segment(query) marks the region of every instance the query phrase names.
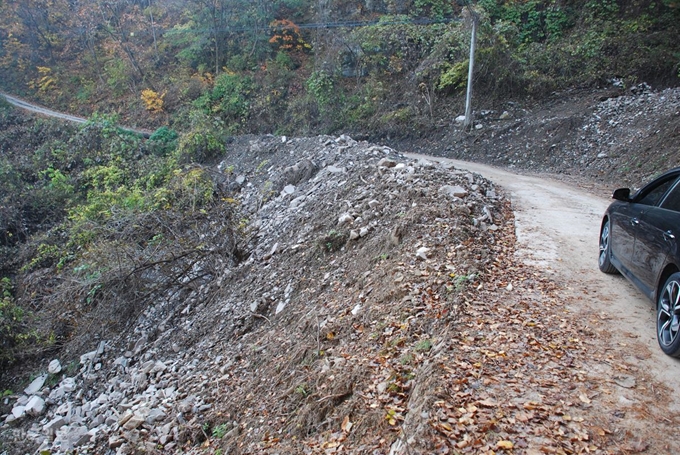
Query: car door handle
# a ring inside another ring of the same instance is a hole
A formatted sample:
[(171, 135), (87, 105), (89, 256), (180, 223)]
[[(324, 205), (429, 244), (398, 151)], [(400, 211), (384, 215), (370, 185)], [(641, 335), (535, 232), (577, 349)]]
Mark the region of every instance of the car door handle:
[(663, 235), (665, 240), (668, 241), (674, 240), (676, 238), (674, 234), (670, 230), (663, 233)]
[(631, 221), (630, 220), (632, 226), (638, 226), (640, 222), (638, 218), (632, 218)]

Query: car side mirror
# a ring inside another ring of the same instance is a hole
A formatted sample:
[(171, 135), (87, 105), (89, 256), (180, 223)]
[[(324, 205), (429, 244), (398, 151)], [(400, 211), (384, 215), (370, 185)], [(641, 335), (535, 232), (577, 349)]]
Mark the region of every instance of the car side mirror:
[(628, 202), (631, 200), (630, 197), (630, 189), (628, 188), (618, 188), (620, 189), (616, 189), (613, 193), (612, 198), (616, 200)]

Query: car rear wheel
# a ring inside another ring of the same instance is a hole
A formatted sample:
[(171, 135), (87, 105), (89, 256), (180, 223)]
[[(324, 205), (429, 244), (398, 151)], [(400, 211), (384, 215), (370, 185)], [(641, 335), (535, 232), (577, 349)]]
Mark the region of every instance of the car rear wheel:
[(599, 257), (598, 262), (599, 268), (602, 272), (610, 274), (616, 273), (617, 269), (610, 263), (611, 251), (611, 247), (610, 243), (611, 239), (610, 232), (610, 224), (609, 220), (606, 220), (601, 229), (599, 244)]
[(676, 357), (680, 357), (680, 273), (675, 273), (668, 278), (659, 295), (657, 306), (657, 340), (663, 352), (670, 356)]

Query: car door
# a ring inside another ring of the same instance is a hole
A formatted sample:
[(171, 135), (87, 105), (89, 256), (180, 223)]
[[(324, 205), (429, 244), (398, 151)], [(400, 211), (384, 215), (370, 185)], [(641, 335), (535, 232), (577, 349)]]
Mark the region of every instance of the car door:
[(669, 253), (673, 253), (678, 249), (677, 238), (680, 233), (680, 182), (675, 182), (674, 186), (664, 197), (658, 206), (650, 206), (641, 216), (634, 248), (634, 265), (632, 271), (640, 281), (643, 289), (652, 299), (658, 283), (658, 278), (664, 266)]
[(622, 267), (621, 272), (633, 281), (640, 285), (638, 281), (643, 267), (640, 261), (635, 255), (635, 248), (636, 240), (640, 231), (640, 222), (652, 208), (658, 206), (677, 179), (677, 173), (652, 182), (635, 194), (630, 202), (624, 202), (611, 213), (611, 223), (612, 253), (614, 257), (620, 264), (615, 264)]
[(611, 246), (611, 252), (616, 267), (626, 274), (631, 265), (634, 249), (635, 238), (638, 225), (636, 221), (640, 219), (641, 212), (648, 207), (626, 202), (622, 202), (617, 205), (616, 209), (610, 212)]

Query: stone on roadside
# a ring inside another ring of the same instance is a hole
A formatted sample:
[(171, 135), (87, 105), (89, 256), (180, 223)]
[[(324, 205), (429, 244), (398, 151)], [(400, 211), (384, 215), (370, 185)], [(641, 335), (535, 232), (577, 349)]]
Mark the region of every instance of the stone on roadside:
[(48, 372), (51, 374), (57, 374), (62, 371), (62, 367), (59, 360), (58, 359), (54, 359), (49, 363), (48, 368)]
[(26, 407), (22, 405), (17, 405), (12, 408), (11, 415), (15, 418), (13, 419), (18, 419), (23, 418), (26, 414)]
[(348, 213), (344, 213), (339, 217), (338, 222), (338, 226), (342, 226), (346, 224), (352, 223), (355, 219)]
[(397, 165), (396, 161), (387, 158), (383, 158), (377, 163), (378, 167), (391, 168), (395, 167)]
[(32, 381), (30, 385), (24, 389), (24, 393), (29, 396), (38, 393), (43, 386), (47, 378), (47, 375), (40, 375)]
[(54, 442), (54, 446), (59, 448), (60, 452), (69, 452), (78, 447), (88, 442), (91, 436), (88, 433), (88, 429), (86, 426), (76, 425), (66, 426), (60, 428), (57, 432), (57, 436)]
[(419, 259), (423, 260), (427, 260), (428, 258), (428, 253), (430, 252), (430, 248), (424, 247), (420, 247), (416, 252), (416, 257)]
[(359, 238), (360, 236), (360, 234), (355, 230), (351, 230), (349, 236), (349, 240), (355, 240)]
[(44, 432), (49, 435), (54, 435), (60, 428), (66, 424), (65, 418), (58, 416), (51, 420), (42, 427), (43, 431)]
[(45, 410), (45, 401), (41, 397), (34, 395), (30, 399), (25, 408), (26, 413), (33, 416), (38, 416), (42, 415)]
[(468, 195), (468, 191), (464, 188), (460, 186), (456, 185), (455, 186), (449, 185), (445, 185), (439, 188), (439, 193), (443, 195), (449, 196), (451, 197), (462, 198)]
[(138, 414), (133, 414), (123, 425), (122, 427), (127, 430), (133, 430), (137, 428), (142, 425), (145, 421), (146, 420), (142, 415)]

